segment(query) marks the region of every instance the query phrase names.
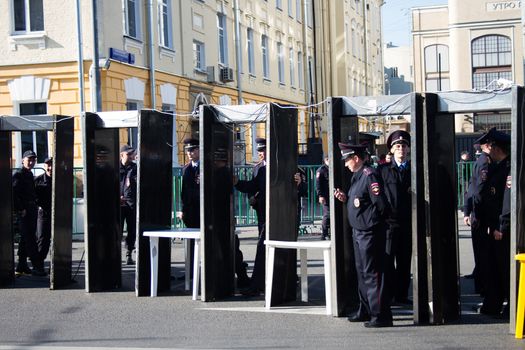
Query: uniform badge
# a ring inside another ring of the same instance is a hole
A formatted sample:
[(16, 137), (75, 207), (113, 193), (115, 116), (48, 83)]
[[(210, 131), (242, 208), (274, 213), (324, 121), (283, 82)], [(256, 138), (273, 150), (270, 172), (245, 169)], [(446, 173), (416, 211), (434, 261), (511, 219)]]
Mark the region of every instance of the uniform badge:
[(482, 170), (481, 173), (481, 179), (482, 181), (486, 181), (487, 179), (487, 170)]
[(496, 193), (496, 191), (495, 187), (491, 187), (490, 189), (490, 193), (493, 195), (497, 194)]
[(511, 189), (509, 188), (511, 188), (511, 183), (512, 183), (510, 174), (507, 178), (506, 183), (507, 188)]
[(317, 172), (316, 174), (316, 178), (320, 178), (321, 175), (320, 172)]
[(373, 195), (378, 196), (380, 193), (380, 188), (379, 183), (375, 182), (371, 184), (370, 187), (372, 194), (375, 194)]
[(353, 204), (354, 202), (354, 205), (357, 209), (360, 205), (360, 201), (359, 198), (355, 198)]

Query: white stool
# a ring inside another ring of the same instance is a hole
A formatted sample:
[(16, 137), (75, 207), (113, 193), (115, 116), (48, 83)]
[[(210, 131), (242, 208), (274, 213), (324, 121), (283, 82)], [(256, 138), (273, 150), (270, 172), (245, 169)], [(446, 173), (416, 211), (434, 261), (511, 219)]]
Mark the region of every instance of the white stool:
[[(155, 231), (144, 231), (143, 235), (150, 237), (150, 247), (151, 269), (151, 278), (150, 285), (151, 292), (150, 296), (153, 297), (157, 296), (158, 274), (158, 247), (159, 237), (170, 238), (192, 239), (195, 241), (194, 250), (193, 282), (192, 300), (197, 300), (200, 278), (200, 229), (185, 228), (183, 229), (163, 230)], [(186, 286), (188, 286), (190, 277), (187, 268), (186, 271)], [(188, 262), (186, 259), (186, 266), (188, 266)]]
[(266, 270), (266, 282), (265, 299), (266, 309), (270, 309), (271, 301), (271, 296), (273, 280), (273, 273), (275, 257), (275, 248), (288, 249), (294, 249), (299, 250), (300, 254), (301, 295), (301, 299), (304, 303), (308, 301), (307, 263), (307, 249), (323, 249), (325, 284), (326, 312), (327, 316), (332, 314), (332, 302), (331, 259), (331, 241), (327, 240), (323, 241), (285, 241), (265, 240), (265, 244), (268, 248), (268, 254)]

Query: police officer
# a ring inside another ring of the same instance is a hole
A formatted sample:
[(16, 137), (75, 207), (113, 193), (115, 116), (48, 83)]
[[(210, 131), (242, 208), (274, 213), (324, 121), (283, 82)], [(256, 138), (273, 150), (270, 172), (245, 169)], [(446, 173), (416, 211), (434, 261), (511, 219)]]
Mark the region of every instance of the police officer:
[(392, 316), (387, 293), (385, 289), (384, 272), (385, 246), (385, 218), (388, 213), (388, 203), (385, 197), (383, 185), (380, 175), (373, 168), (366, 164), (365, 159), (367, 158), (365, 146), (339, 143), (344, 164), (353, 174), (349, 190), (347, 194), (336, 188), (334, 195), (340, 202), (347, 203), (348, 219), (353, 229), (353, 240), (355, 261), (358, 278), (358, 285), (360, 302), (359, 311), (348, 319), (352, 322), (364, 322), (365, 327), (385, 327), (392, 326)]
[[(32, 170), (35, 165), (37, 156), (33, 151), (29, 150), (23, 153), (22, 168), (16, 171), (12, 178), (14, 207), (18, 215), (20, 234), (20, 238), (18, 250), (19, 261), (15, 271), (16, 275), (29, 275), (44, 276), (46, 275), (43, 269), (39, 264), (37, 249), (36, 234), (35, 235), (38, 210), (36, 203), (36, 196), (34, 180)], [(27, 264), (28, 256), (33, 264), (33, 270), (30, 270)]]
[(256, 147), (259, 159), (259, 162), (254, 166), (251, 180), (240, 180), (234, 179), (235, 188), (240, 192), (247, 193), (249, 197), (250, 205), (256, 210), (258, 226), (258, 239), (255, 259), (253, 271), (249, 288), (241, 292), (246, 296), (257, 296), (264, 290), (265, 264), (265, 248), (264, 244), (265, 236), (265, 214), (266, 192), (266, 139), (262, 138), (256, 138)]
[(38, 176), (34, 179), (37, 198), (38, 213), (37, 226), (37, 249), (39, 262), (37, 266), (41, 266), (43, 271), (44, 262), (50, 249), (51, 231), (52, 181), (53, 165), (53, 158), (46, 158), (44, 161), (44, 173)]
[(505, 236), (501, 230), (505, 231), (505, 228), (500, 226), (500, 217), (502, 213), (504, 198), (504, 194), (508, 176), (510, 172), (510, 136), (493, 128), (485, 136), (486, 140), (479, 143), (486, 143), (488, 148), (488, 153), (494, 164), (492, 170), (487, 179), (487, 184), (484, 188), (481, 194), (487, 204), (488, 238), (486, 248), (486, 257), (488, 258), (487, 269), (487, 282), (484, 300), (479, 312), (494, 316), (500, 316), (504, 300), (509, 298), (510, 268), (510, 238), (508, 234)]
[(136, 232), (136, 206), (137, 184), (137, 166), (133, 161), (135, 158), (135, 149), (126, 144), (121, 147), (120, 152), (120, 167), (119, 171), (120, 181), (120, 204), (121, 218), (120, 222), (121, 238), (123, 234), (124, 221), (127, 226), (126, 247), (126, 265), (133, 265), (132, 253), (135, 248)]
[(474, 164), (468, 190), (465, 195), (463, 211), (464, 221), (465, 225), (470, 226), (475, 266), (471, 275), (464, 276), (467, 278), (474, 278), (476, 292), (483, 294), (487, 281), (487, 266), (486, 246), (488, 238), (487, 233), (488, 226), (487, 217), (487, 198), (482, 196), (487, 185), (487, 180), (492, 170), (493, 164), (488, 152), (488, 140), (485, 133), (474, 142), (479, 145), (480, 153)]
[(199, 158), (199, 141), (193, 138), (188, 138), (183, 141), (186, 154), (188, 158), (188, 163), (183, 167), (182, 174), (182, 186), (181, 190), (182, 212), (182, 219), (186, 227), (191, 228), (200, 228), (200, 174), (199, 167), (200, 163)]
[(393, 155), (392, 162), (381, 165), (377, 168), (383, 180), (386, 197), (390, 205), (390, 214), (387, 219), (388, 227), (386, 233), (386, 269), (387, 279), (396, 303), (410, 304), (408, 297), (411, 275), (412, 240), (411, 201), (411, 180), (410, 161), (408, 157), (410, 149), (410, 134), (403, 130), (397, 130), (390, 134), (387, 140), (387, 146)]
[(323, 165), (317, 169), (316, 174), (316, 191), (318, 198), (319, 204), (323, 205), (322, 206), (322, 234), (321, 239), (325, 240), (329, 238), (330, 224), (330, 217), (329, 194), (329, 160), (328, 156), (325, 156)]

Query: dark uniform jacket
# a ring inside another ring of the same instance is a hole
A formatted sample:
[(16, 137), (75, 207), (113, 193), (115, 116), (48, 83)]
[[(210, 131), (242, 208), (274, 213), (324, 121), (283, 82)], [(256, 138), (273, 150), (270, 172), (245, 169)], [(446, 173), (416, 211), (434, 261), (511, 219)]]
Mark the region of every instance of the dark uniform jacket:
[(23, 168), (16, 171), (12, 178), (13, 192), (14, 206), (16, 211), (21, 211), (28, 208), (27, 207), (28, 204), (35, 204), (36, 200), (36, 196), (34, 180), (33, 173), (25, 168)]
[(347, 197), (348, 197), (347, 204), (348, 217), (350, 224), (354, 229), (364, 231), (372, 230), (374, 226), (384, 223), (389, 211), (387, 199), (384, 194), (384, 190), (382, 180), (376, 170), (368, 165), (364, 165), (360, 170), (353, 174), (350, 188)]
[(266, 185), (266, 166), (265, 162), (260, 162), (254, 166), (251, 180), (242, 180), (237, 183), (235, 187), (239, 192), (247, 193), (250, 198), (250, 201), (257, 213), (258, 220), (261, 224), (265, 218)]
[(510, 235), (510, 210), (511, 204), (510, 197), (512, 184), (512, 180), (510, 174), (507, 177), (504, 191), (503, 200), (503, 204), (501, 214), (499, 220), (499, 231), (506, 235)]
[(119, 171), (120, 179), (120, 192), (121, 196), (123, 196), (126, 203), (131, 208), (135, 209), (136, 205), (137, 185), (137, 167), (135, 163), (131, 162), (127, 165), (123, 165), (120, 161), (120, 167)]
[(470, 181), (468, 190), (465, 196), (463, 212), (465, 217), (473, 214), (474, 218), (480, 219), (484, 217), (485, 210), (483, 206), (481, 193), (483, 192), (489, 175), (492, 168), (491, 158), (485, 153), (483, 152), (476, 161), (473, 167), (472, 175)]
[(391, 225), (401, 225), (410, 227), (411, 223), (411, 195), (410, 191), (411, 185), (410, 161), (407, 161), (403, 170), (397, 164), (394, 160), (390, 163), (387, 163), (379, 166), (378, 169), (384, 184), (384, 191), (387, 199), (390, 205), (390, 213), (387, 222)]
[(44, 174), (37, 176), (34, 180), (37, 199), (37, 205), (42, 208), (46, 216), (51, 216), (52, 186), (52, 178), (45, 173)]
[(502, 210), (504, 193), (508, 176), (510, 172), (510, 158), (506, 157), (505, 159), (494, 165), (490, 175), (487, 180), (486, 185), (480, 194), (482, 198), (486, 212), (489, 227), (492, 229), (499, 229), (500, 217)]
[(200, 225), (200, 196), (199, 165), (194, 167), (191, 162), (184, 166), (182, 173), (182, 183), (181, 196), (183, 217), (183, 221), (186, 226), (192, 228), (198, 228)]
[(325, 164), (323, 165), (317, 169), (316, 174), (316, 192), (318, 197), (324, 197), (328, 202), (329, 196), (329, 175), (328, 166)]

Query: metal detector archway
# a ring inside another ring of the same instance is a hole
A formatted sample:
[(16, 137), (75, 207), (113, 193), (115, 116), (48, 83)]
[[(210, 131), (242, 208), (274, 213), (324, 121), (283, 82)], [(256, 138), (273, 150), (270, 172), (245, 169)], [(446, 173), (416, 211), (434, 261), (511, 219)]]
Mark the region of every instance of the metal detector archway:
[(15, 281), (14, 267), (14, 242), (12, 228), (12, 176), (11, 163), (12, 153), (11, 133), (18, 131), (53, 131), (53, 146), (52, 155), (54, 160), (52, 182), (52, 209), (50, 257), (51, 261), (50, 272), (50, 289), (59, 289), (71, 284), (72, 260), (72, 219), (73, 181), (73, 152), (74, 122), (72, 117), (55, 115), (51, 116), (42, 115), (20, 117), (14, 116), (0, 116), (0, 188), (2, 188), (2, 195), (0, 201), (0, 286), (11, 285)]
[[(202, 281), (202, 301), (219, 300), (234, 294), (234, 253), (233, 198), (229, 190), (223, 191), (229, 176), (231, 182), (233, 151), (233, 136), (232, 127), (234, 123), (245, 123), (266, 122), (267, 156), (266, 189), (266, 239), (293, 241), (297, 240), (296, 224), (297, 192), (293, 177), (297, 170), (297, 109), (292, 107), (284, 107), (273, 104), (258, 105), (218, 106), (205, 105), (201, 107), (200, 129), (201, 175), (201, 231), (203, 256)], [(272, 307), (296, 299), (296, 273), (297, 259), (295, 250), (276, 251), (272, 303)], [(216, 164), (223, 151), (227, 154), (227, 167)], [(218, 184), (224, 184), (222, 188)]]
[[(349, 178), (338, 159), (340, 158), (337, 144), (349, 135), (358, 140), (357, 117), (411, 113), (412, 193), (413, 268), (414, 324), (430, 323), (441, 324), (460, 318), (460, 296), (458, 279), (456, 202), (454, 191), (443, 191), (444, 187), (455, 189), (454, 162), (454, 113), (465, 113), (510, 110), (512, 122), (511, 165), (513, 181), (511, 196), (511, 255), (525, 250), (524, 214), (523, 161), (523, 143), (524, 127), (522, 110), (525, 99), (522, 87), (515, 87), (510, 90), (491, 92), (446, 92), (419, 94), (415, 93), (402, 96), (350, 97), (335, 97), (331, 99), (329, 110), (329, 152), (331, 160), (330, 188), (343, 187)], [(355, 282), (352, 278), (353, 256), (348, 240), (352, 238), (346, 223), (346, 212), (332, 199), (333, 210), (331, 214), (335, 261), (334, 315), (344, 315), (355, 301)], [(511, 260), (511, 329), (513, 329), (516, 300), (516, 263)]]
[[(84, 177), (86, 269), (86, 292), (97, 292), (120, 288), (122, 284), (121, 275), (121, 249), (119, 228), (120, 222), (119, 157), (119, 128), (138, 127), (137, 223), (136, 264), (135, 287), (137, 297), (150, 295), (150, 269), (149, 240), (142, 235), (145, 230), (167, 229), (171, 228), (172, 198), (172, 135), (173, 115), (152, 110), (135, 111), (87, 113), (84, 119)], [(159, 291), (170, 290), (170, 240), (162, 237), (159, 241)]]

